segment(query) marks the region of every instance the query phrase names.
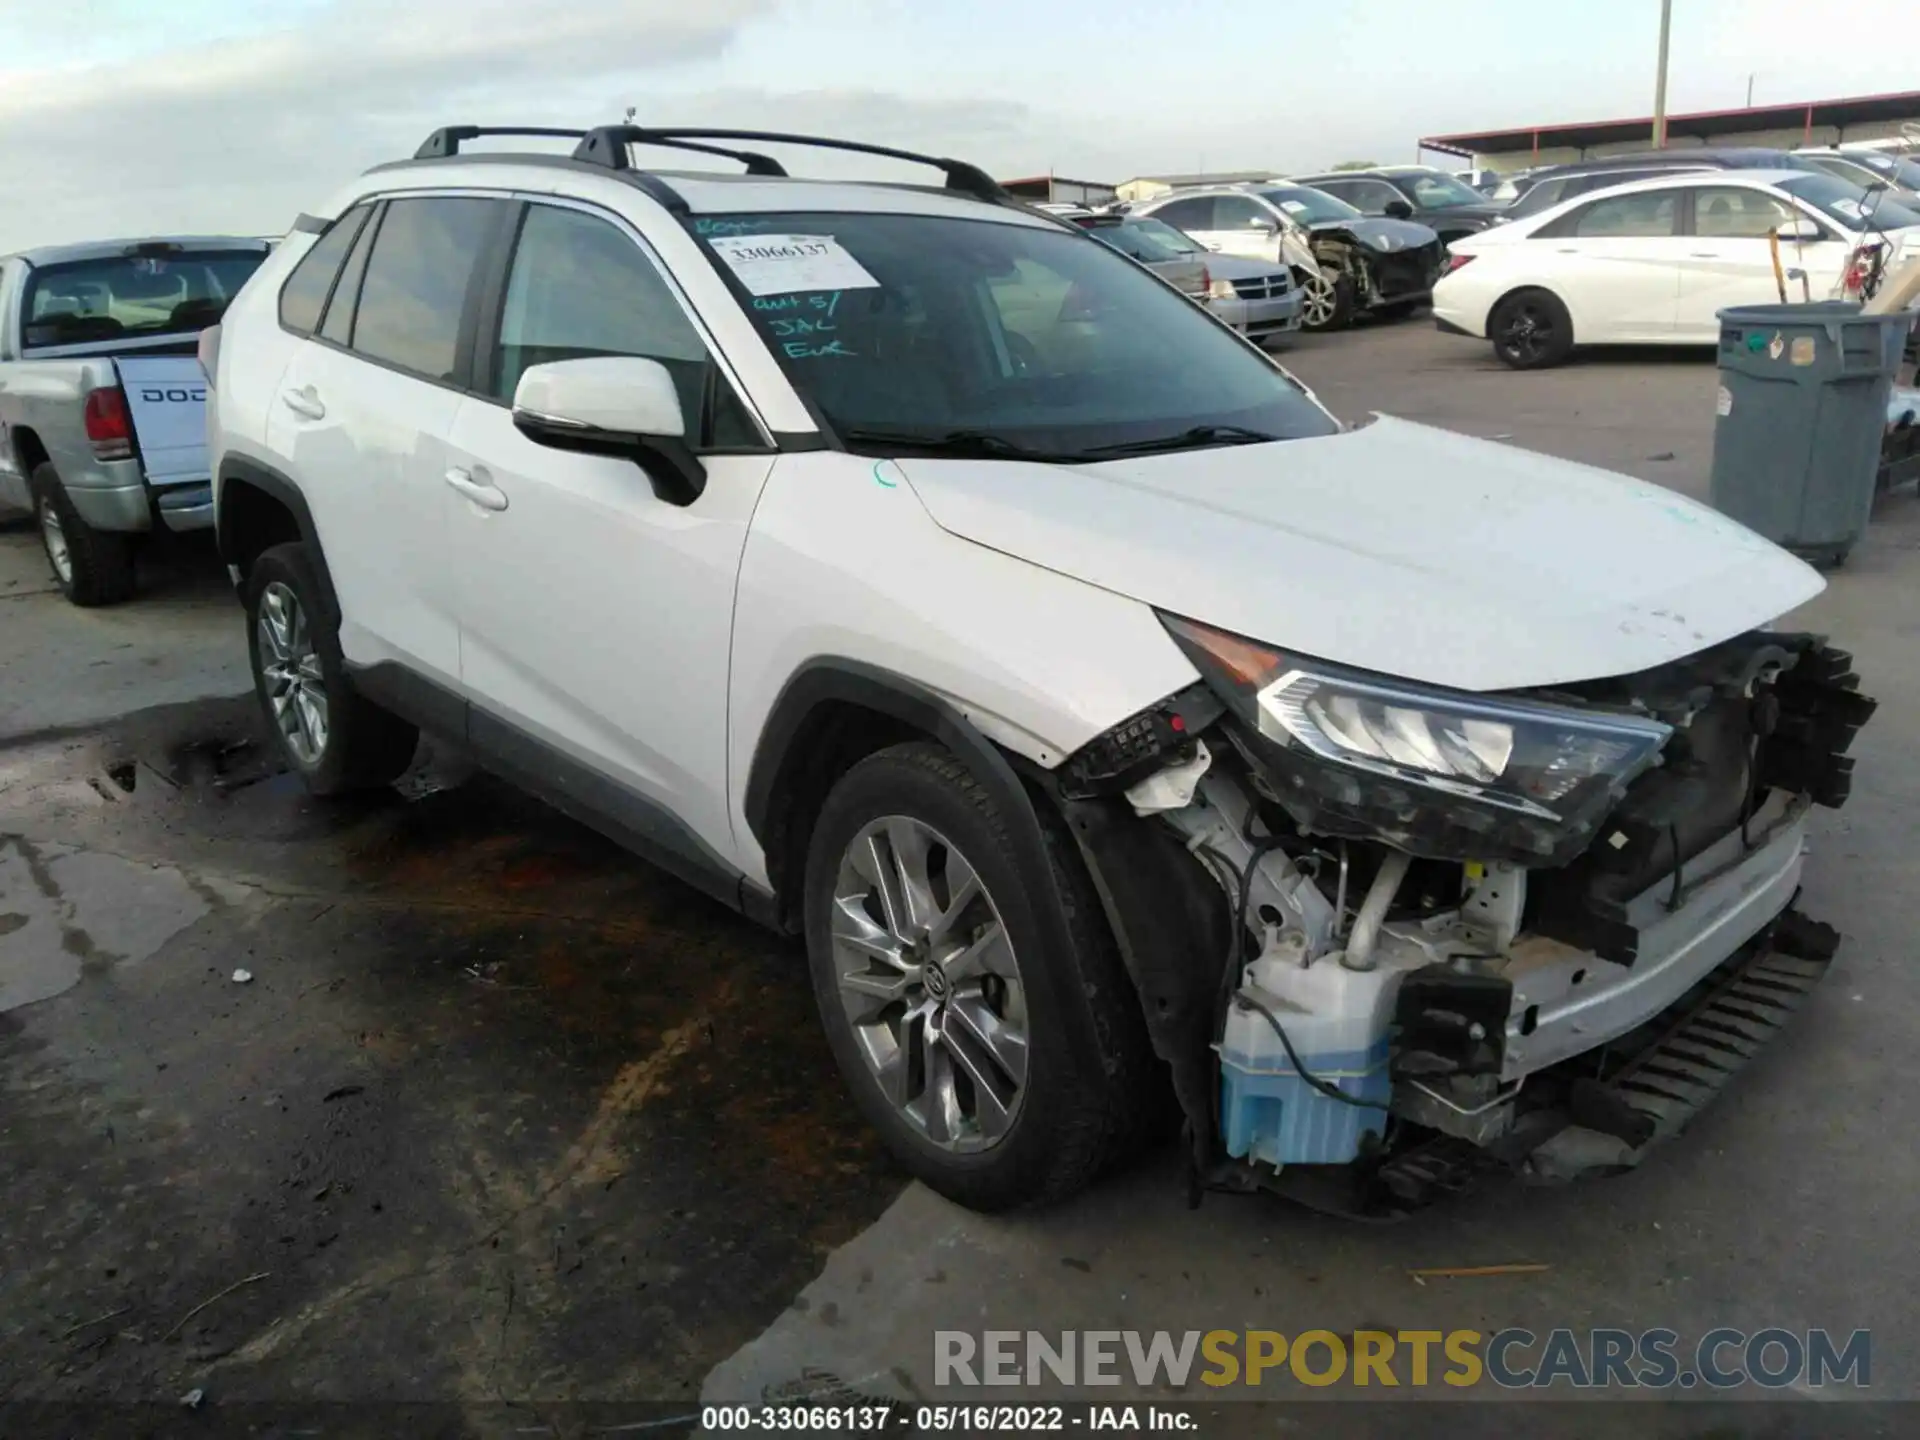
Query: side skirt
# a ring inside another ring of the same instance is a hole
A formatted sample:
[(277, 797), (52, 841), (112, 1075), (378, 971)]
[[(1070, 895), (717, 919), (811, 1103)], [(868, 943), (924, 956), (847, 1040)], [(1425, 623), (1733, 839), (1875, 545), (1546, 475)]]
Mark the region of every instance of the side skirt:
[(559, 748), (395, 662), (350, 668), (353, 682), (368, 699), (428, 731), (465, 747), (480, 765), (638, 856), (760, 923), (778, 929), (776, 900), (709, 848), (671, 812)]

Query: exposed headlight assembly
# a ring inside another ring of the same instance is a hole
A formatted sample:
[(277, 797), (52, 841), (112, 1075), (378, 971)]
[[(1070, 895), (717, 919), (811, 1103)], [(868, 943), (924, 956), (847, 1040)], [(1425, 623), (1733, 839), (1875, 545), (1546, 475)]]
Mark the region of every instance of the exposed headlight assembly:
[(1654, 763), (1672, 728), (1656, 720), (1435, 689), (1290, 657), (1255, 641), (1177, 617), (1161, 616), (1172, 635), (1236, 712), (1270, 742), (1342, 766), (1553, 823), (1590, 810), (1597, 792), (1617, 793)]

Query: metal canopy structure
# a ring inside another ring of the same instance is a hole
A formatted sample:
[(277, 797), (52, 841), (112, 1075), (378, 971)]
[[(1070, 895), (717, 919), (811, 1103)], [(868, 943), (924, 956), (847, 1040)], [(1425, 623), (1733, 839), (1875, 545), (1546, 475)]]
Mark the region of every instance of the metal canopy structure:
[[(1754, 132), (1799, 130), (1810, 143), (1816, 130), (1837, 130), (1836, 140), (1845, 140), (1848, 128), (1872, 125), (1882, 128), (1920, 120), (1920, 90), (1852, 98), (1673, 114), (1667, 117), (1668, 141), (1711, 143)], [(1600, 146), (1653, 142), (1653, 117), (1555, 124), (1424, 137), (1420, 148), (1462, 157), (1508, 155), (1567, 147), (1584, 153)]]

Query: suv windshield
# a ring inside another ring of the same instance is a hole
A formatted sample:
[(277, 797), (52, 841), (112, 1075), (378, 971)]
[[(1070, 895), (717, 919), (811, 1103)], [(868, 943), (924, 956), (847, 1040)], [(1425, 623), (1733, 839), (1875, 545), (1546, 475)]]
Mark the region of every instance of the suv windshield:
[(50, 265), (29, 272), (22, 311), (24, 348), (35, 348), (171, 335), (191, 336), (219, 322), (229, 302), (266, 257), (264, 251), (177, 251), (147, 254), (137, 253)]
[(1920, 214), (1884, 190), (1868, 192), (1860, 186), (1823, 172), (1813, 172), (1781, 181), (1779, 188), (1813, 205), (1849, 231), (1888, 230), (1920, 224)]
[(711, 254), (794, 385), (853, 451), (884, 454), (904, 449), (1003, 458), (1094, 461), (1126, 452), (1330, 434), (1338, 425), (1276, 367), (1191, 302), (1090, 236), (1052, 226), (925, 215), (798, 213), (691, 218), (687, 225)]
[(1364, 218), (1360, 210), (1329, 194), (1306, 186), (1263, 188), (1258, 194), (1301, 224)]
[(1418, 172), (1393, 176), (1396, 187), (1410, 193), (1416, 205), (1423, 209), (1443, 209), (1466, 205), (1483, 205), (1487, 198), (1452, 177), (1441, 173)]

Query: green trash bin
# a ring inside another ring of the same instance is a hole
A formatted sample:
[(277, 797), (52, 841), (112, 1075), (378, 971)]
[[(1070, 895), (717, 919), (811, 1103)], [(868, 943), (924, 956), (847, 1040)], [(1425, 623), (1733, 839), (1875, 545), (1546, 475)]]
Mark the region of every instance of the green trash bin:
[(1914, 318), (1910, 313), (1864, 316), (1854, 301), (1738, 306), (1720, 311), (1719, 382), (1711, 487), (1714, 508), (1814, 563), (1839, 564), (1864, 532), (1873, 503), (1888, 398)]

